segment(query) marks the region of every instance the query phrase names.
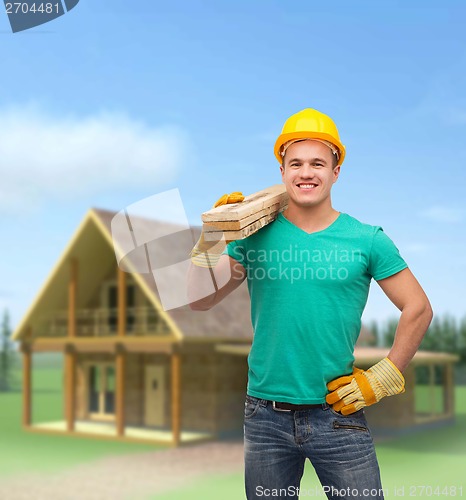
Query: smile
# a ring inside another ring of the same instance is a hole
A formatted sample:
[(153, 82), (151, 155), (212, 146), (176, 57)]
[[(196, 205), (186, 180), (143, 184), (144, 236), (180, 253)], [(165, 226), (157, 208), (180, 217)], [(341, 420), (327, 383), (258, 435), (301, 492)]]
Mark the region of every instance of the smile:
[(306, 184), (302, 183), (297, 185), (298, 187), (299, 188), (303, 190), (311, 190), (317, 187), (318, 187), (318, 185), (313, 183), (310, 183)]

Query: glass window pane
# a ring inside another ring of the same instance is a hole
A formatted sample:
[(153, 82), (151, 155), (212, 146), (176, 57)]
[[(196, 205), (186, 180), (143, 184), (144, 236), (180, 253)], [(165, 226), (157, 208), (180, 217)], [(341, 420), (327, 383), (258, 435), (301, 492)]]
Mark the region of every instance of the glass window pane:
[(109, 391), (114, 391), (115, 389), (115, 371), (113, 366), (107, 366), (106, 369), (106, 390)]
[(115, 286), (109, 286), (108, 291), (108, 307), (111, 308), (116, 308), (118, 303), (117, 300), (117, 287)]
[(115, 411), (115, 370), (113, 366), (106, 366), (106, 379), (105, 402), (105, 408), (103, 412), (113, 414)]
[(89, 399), (88, 403), (90, 412), (98, 412), (99, 410), (98, 406), (99, 396), (99, 371), (97, 366), (91, 366), (89, 370)]
[(133, 285), (128, 285), (127, 288), (127, 307), (134, 307), (135, 305), (135, 286)]

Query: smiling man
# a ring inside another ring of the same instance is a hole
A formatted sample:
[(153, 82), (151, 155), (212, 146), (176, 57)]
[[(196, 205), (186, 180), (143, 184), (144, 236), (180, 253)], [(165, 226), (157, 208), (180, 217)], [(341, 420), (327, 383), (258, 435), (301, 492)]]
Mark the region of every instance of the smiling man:
[(328, 145), (320, 141), (308, 139), (300, 139), (287, 142), (282, 149), (283, 159), (280, 169), (283, 181), (286, 187), (289, 198), (288, 208), (284, 212), (285, 217), (299, 227), (310, 233), (325, 228), (335, 221), (340, 213), (332, 208), (330, 194), (333, 184), (337, 181), (341, 165), (337, 165), (337, 158)]
[[(222, 246), (217, 244), (211, 252), (214, 276), (221, 285), (216, 293), (191, 305), (192, 310), (210, 309), (246, 279), (251, 300), (251, 318), (254, 331), (253, 343), (248, 358), (248, 382), (244, 414), (245, 486), (248, 499), (261, 498), (263, 489), (280, 492), (280, 498), (296, 498), (307, 457), (311, 461), (328, 498), (383, 498), (379, 467), (371, 434), (364, 412), (365, 407), (376, 403), (384, 397), (403, 393), (405, 389), (402, 373), (414, 355), (432, 319), (432, 310), (427, 297), (393, 242), (380, 227), (367, 224), (332, 207), (331, 190), (338, 178), (345, 154), (336, 126), (331, 118), (313, 109), (306, 109), (288, 118), (276, 142), (274, 151), (289, 198), (288, 206), (273, 222), (247, 238), (229, 243), (220, 257)], [(354, 349), (361, 327), (361, 318), (373, 278), (401, 312), (394, 342), (388, 356), (365, 371), (354, 366)], [(207, 275), (206, 269), (193, 271), (200, 262), (193, 258), (192, 287), (198, 286)], [(202, 238), (194, 253), (199, 255)]]

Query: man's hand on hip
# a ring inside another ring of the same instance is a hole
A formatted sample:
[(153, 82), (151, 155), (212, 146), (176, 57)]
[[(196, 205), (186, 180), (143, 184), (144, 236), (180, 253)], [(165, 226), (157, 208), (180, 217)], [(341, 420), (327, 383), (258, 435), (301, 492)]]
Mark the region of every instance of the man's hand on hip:
[(402, 393), (406, 391), (404, 387), (405, 382), (404, 377), (395, 365), (386, 357), (366, 371), (358, 368), (354, 367), (352, 375), (340, 377), (328, 383), (327, 387), (330, 392), (326, 397), (327, 403), (332, 405), (333, 410), (341, 412), (344, 416), (357, 411), (364, 407), (374, 404), (384, 397)]

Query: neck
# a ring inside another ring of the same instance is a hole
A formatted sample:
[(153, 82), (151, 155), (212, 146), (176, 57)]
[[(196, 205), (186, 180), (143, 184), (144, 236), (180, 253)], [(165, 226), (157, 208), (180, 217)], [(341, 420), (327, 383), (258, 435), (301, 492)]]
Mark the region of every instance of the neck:
[(315, 231), (319, 231), (328, 227), (331, 223), (335, 221), (339, 214), (339, 212), (332, 207), (330, 199), (328, 199), (328, 203), (310, 206), (301, 206), (294, 204), (291, 198), (287, 208), (282, 214), (291, 222), (302, 229), (309, 232)]

